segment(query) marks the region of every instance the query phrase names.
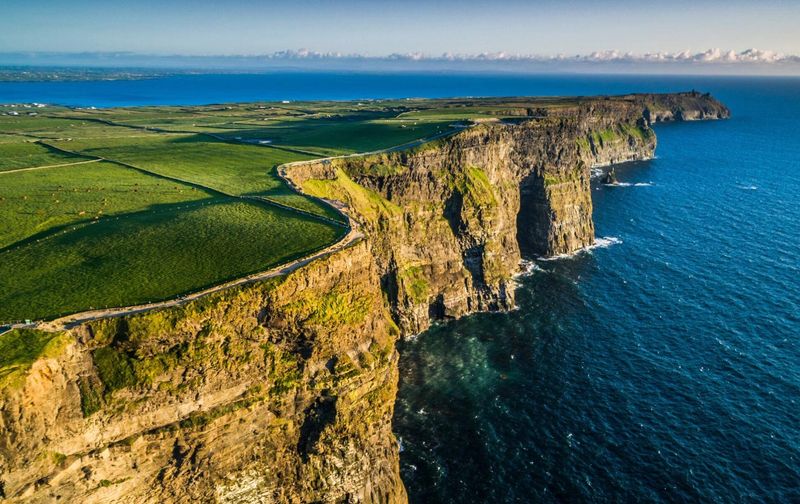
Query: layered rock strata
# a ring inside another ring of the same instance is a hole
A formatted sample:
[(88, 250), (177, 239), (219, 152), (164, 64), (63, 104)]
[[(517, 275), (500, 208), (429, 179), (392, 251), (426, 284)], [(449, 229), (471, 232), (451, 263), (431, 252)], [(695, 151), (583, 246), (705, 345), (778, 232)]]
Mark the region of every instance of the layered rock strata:
[(589, 167), (652, 157), (655, 144), (652, 121), (727, 117), (727, 109), (705, 94), (687, 93), (676, 95), (637, 95), (604, 99), (586, 99), (524, 112), (526, 117), (475, 125), (451, 136), (405, 151), (321, 161), (286, 167), (286, 174), (307, 193), (342, 202), (366, 235), (359, 243), (316, 261), (284, 277), (223, 291), (181, 306), (82, 324), (65, 332), (14, 331), (1, 337), (37, 342), (38, 358), (0, 373), (0, 497), (12, 502), (91, 502), (170, 503), (176, 502), (283, 503), (328, 502), (399, 503), (407, 501), (398, 468), (398, 446), (390, 428), (398, 375), (395, 342), (399, 337), (425, 330), (432, 322), (483, 310), (501, 310), (513, 307), (514, 281), (522, 255), (552, 255), (573, 252), (594, 242)]
[(477, 124), (452, 136), (413, 149), (379, 154), (325, 160), (290, 167), (286, 174), (307, 193), (346, 203), (368, 234), (394, 318), (404, 333), (413, 334), (428, 328), (432, 320), (454, 318), (476, 311), (507, 309), (513, 306), (513, 280), (522, 256), (548, 256), (569, 254), (594, 243), (589, 168), (652, 158), (656, 143), (650, 120), (676, 120), (682, 117), (724, 118), (729, 111), (708, 95), (686, 93), (675, 95), (634, 95), (614, 98), (579, 100), (554, 107), (529, 110), (526, 118)]

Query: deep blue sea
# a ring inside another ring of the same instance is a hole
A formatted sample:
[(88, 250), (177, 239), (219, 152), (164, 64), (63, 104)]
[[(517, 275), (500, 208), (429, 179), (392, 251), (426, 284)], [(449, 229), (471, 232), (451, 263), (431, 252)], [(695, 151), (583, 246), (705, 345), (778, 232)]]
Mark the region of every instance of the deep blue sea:
[(711, 92), (730, 107), (734, 116), (728, 121), (658, 125), (657, 160), (617, 167), (621, 187), (593, 187), (597, 234), (607, 245), (565, 259), (535, 262), (531, 274), (520, 279), (519, 309), (509, 314), (480, 314), (436, 327), (401, 346), (401, 380), (394, 429), (402, 440), (401, 469), (413, 503), (557, 502), (800, 502), (800, 126), (800, 80), (784, 78), (641, 77), (327, 74), (274, 74), (270, 75), (181, 76), (141, 81), (58, 83), (0, 83), (0, 102), (29, 101), (96, 106), (228, 102), (263, 99), (352, 99), (418, 96), (502, 95), (565, 95), (698, 89)]

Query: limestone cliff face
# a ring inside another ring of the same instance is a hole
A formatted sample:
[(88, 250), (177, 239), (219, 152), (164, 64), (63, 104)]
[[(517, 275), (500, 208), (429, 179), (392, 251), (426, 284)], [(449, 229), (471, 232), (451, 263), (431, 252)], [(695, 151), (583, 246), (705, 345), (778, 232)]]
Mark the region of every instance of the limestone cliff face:
[[(522, 255), (549, 256), (572, 253), (595, 242), (590, 187), (590, 167), (651, 158), (657, 143), (649, 121), (685, 117), (727, 117), (727, 109), (708, 96), (689, 93), (681, 95), (637, 95), (605, 99), (580, 100), (565, 106), (538, 109), (522, 120), (480, 123), (448, 138), (408, 150), (363, 157), (347, 157), (291, 167), (287, 174), (305, 191), (324, 198), (346, 202), (354, 218), (362, 223), (377, 261), (394, 318), (406, 335), (426, 329), (433, 320), (453, 318), (475, 311), (506, 309), (513, 306), (513, 275), (518, 269)], [(675, 110), (673, 116), (646, 117), (649, 110)]]
[(407, 500), (398, 470), (398, 448), (390, 427), (397, 382), (396, 328), (387, 315), (375, 265), (364, 241), (281, 279), (211, 296), (183, 307), (87, 324), (60, 336), (67, 339), (59, 354), (38, 360), (23, 376), (7, 379), (0, 393), (0, 491), (11, 502), (151, 503), (188, 502), (342, 502), (393, 503)]
[(311, 194), (346, 203), (347, 212), (367, 236), (355, 245), (316, 261), (282, 278), (232, 289), (177, 307), (84, 324), (61, 334), (44, 335), (51, 340), (31, 364), (0, 374), (0, 497), (13, 502), (159, 502), (299, 503), (316, 502), (402, 503), (407, 500), (398, 469), (398, 448), (390, 426), (397, 384), (396, 338), (424, 330), (434, 321), (483, 310), (499, 310), (514, 307), (514, 276), (524, 255), (551, 255), (572, 252), (593, 242), (590, 167), (651, 157), (656, 143), (650, 124), (658, 120), (727, 117), (727, 109), (708, 96), (691, 93), (579, 100), (565, 106), (526, 110), (524, 119), (475, 125), (452, 136), (405, 151), (324, 161), (286, 167), (291, 180)]

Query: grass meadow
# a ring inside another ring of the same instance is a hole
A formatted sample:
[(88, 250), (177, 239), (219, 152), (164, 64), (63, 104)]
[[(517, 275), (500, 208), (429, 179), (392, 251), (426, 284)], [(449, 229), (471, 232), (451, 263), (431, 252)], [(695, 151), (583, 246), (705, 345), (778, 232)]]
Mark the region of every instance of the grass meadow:
[(343, 229), (289, 211), (242, 201), (201, 200), (189, 203), (166, 204), (157, 209), (124, 215), (78, 226), (25, 245), (0, 252), (0, 321), (49, 318), (91, 308), (124, 306), (166, 299), (250, 274), (308, 254), (333, 242), (343, 233)]
[(0, 250), (32, 237), (46, 235), (66, 226), (90, 222), (96, 219), (119, 216), (164, 205), (184, 203), (215, 198), (212, 193), (187, 185), (157, 178), (108, 162), (93, 163), (22, 172), (0, 174), (0, 222), (4, 223), (0, 229)]
[(275, 168), (282, 163), (311, 159), (310, 156), (272, 148), (223, 142), (206, 136), (188, 135), (162, 135), (138, 137), (78, 140), (55, 142), (57, 147), (86, 155), (111, 159), (129, 164), (155, 174), (173, 178), (199, 185), (234, 196), (265, 196), (283, 204), (326, 217), (341, 220), (340, 215), (328, 206), (293, 192), (286, 185), (277, 175)]
[[(0, 142), (0, 172), (36, 167), (85, 161), (87, 158), (80, 156), (72, 155), (56, 151), (40, 144), (28, 141), (7, 141), (5, 142)], [(3, 183), (7, 179), (2, 179)]]

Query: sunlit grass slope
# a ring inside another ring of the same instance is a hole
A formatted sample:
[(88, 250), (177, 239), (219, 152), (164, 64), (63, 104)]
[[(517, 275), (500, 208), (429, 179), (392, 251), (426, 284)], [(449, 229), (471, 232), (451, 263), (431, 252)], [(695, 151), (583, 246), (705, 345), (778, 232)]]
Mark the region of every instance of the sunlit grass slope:
[(241, 201), (202, 200), (190, 203), (168, 204), (159, 209), (102, 220), (0, 253), (0, 320), (11, 321), (27, 318), (46, 318), (92, 308), (124, 306), (169, 298), (253, 273), (307, 254), (335, 241), (343, 229), (289, 211)]
[(213, 194), (187, 185), (153, 177), (106, 161), (81, 165), (77, 165), (22, 172), (0, 174), (0, 250), (16, 242), (69, 225), (91, 222), (97, 219), (137, 212), (160, 206), (213, 198)]

